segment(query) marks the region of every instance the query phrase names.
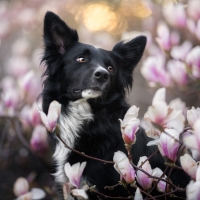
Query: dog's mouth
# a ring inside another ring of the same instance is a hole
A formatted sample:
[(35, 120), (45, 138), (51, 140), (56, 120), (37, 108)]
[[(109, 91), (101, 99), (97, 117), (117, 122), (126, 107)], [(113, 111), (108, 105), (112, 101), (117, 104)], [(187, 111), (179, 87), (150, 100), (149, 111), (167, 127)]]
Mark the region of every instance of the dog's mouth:
[(103, 91), (102, 90), (99, 86), (91, 86), (91, 87), (83, 89), (81, 89), (77, 88), (73, 90), (74, 94), (79, 95), (80, 95), (84, 98), (87, 99), (92, 98), (96, 98), (102, 95)]

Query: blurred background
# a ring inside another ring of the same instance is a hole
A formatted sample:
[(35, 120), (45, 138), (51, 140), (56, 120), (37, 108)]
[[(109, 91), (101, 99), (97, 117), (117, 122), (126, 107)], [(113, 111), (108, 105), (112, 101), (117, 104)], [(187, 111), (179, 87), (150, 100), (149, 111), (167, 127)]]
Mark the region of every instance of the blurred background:
[[(42, 85), (41, 76), (45, 67), (40, 62), (43, 51), (43, 21), (46, 11), (52, 11), (59, 15), (70, 27), (77, 29), (81, 43), (86, 43), (109, 50), (118, 42), (122, 40), (129, 40), (139, 35), (146, 35), (148, 40), (144, 55), (134, 72), (134, 82), (132, 90), (127, 95), (127, 102), (140, 108), (140, 118), (143, 118), (144, 114), (151, 103), (155, 91), (160, 87), (167, 87), (167, 103), (174, 99), (181, 106), (190, 108), (192, 106), (198, 107), (200, 103), (199, 81), (200, 77), (200, 17), (199, 0), (93, 0), (4, 0), (0, 4), (0, 197), (4, 199), (14, 199), (34, 188), (40, 188), (45, 194), (42, 199), (57, 199), (54, 186), (52, 174), (54, 171), (51, 157), (52, 153), (50, 149), (46, 131), (41, 122), (38, 112), (41, 108), (40, 102), (37, 98), (41, 91)], [(19, 192), (12, 191), (18, 177), (23, 177), (28, 183), (27, 190)]]

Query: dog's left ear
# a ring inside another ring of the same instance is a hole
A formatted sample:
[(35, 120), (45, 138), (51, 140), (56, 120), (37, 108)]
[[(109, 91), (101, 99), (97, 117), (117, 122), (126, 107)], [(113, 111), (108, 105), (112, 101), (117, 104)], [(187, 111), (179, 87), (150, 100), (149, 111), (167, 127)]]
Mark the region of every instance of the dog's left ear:
[(124, 70), (127, 70), (132, 72), (134, 68), (140, 60), (143, 54), (146, 44), (146, 37), (144, 36), (139, 36), (126, 43), (124, 41), (117, 43), (114, 47), (112, 51), (118, 54), (122, 60), (123, 62), (123, 66), (122, 66)]
[(78, 42), (78, 35), (76, 30), (72, 29), (58, 16), (55, 13), (51, 12), (47, 12), (44, 19), (44, 41), (46, 50), (54, 50), (61, 54), (64, 54), (68, 46), (73, 43)]

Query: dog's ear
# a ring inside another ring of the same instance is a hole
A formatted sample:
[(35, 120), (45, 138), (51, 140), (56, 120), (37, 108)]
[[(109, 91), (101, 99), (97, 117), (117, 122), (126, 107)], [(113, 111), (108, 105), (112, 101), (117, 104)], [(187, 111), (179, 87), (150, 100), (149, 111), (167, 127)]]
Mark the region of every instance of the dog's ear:
[(128, 42), (124, 42), (124, 41), (117, 43), (114, 47), (112, 51), (116, 54), (118, 55), (116, 56), (120, 59), (118, 63), (122, 73), (120, 78), (124, 87), (126, 88), (132, 86), (132, 74), (133, 70), (140, 60), (143, 54), (146, 44), (146, 37), (144, 36), (139, 36), (135, 38)]
[(123, 65), (126, 65), (121, 67), (125, 67), (124, 70), (131, 70), (131, 72), (140, 60), (143, 54), (146, 44), (146, 37), (144, 36), (139, 36), (135, 38), (128, 42), (124, 42), (124, 41), (117, 43), (114, 47), (112, 51), (113, 51), (119, 55), (123, 61)]
[(72, 29), (66, 25), (66, 23), (62, 20), (55, 14), (52, 12), (47, 12), (44, 19), (44, 38), (45, 48), (48, 49), (55, 50), (61, 54), (64, 54), (66, 50), (67, 46), (73, 43), (78, 42), (78, 36), (77, 31)]

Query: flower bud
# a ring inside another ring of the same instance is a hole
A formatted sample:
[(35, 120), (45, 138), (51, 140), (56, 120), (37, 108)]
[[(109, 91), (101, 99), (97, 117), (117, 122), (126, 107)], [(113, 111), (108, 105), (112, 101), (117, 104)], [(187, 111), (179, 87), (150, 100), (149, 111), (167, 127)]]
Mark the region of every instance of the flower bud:
[[(150, 190), (152, 186), (153, 179), (149, 177), (149, 176), (142, 172), (143, 171), (138, 170), (137, 173), (137, 177), (136, 175), (137, 181), (144, 190)], [(143, 162), (148, 158), (145, 156), (142, 157), (141, 156), (137, 165), (139, 167), (140, 167), (142, 163), (142, 167), (141, 168), (149, 174), (152, 175), (152, 169), (148, 160), (143, 164)]]
[(180, 162), (183, 169), (194, 181), (196, 178), (197, 166), (197, 162), (188, 154), (184, 154), (184, 155), (180, 157)]
[(35, 151), (39, 151), (37, 152), (43, 153), (45, 152), (48, 146), (48, 139), (47, 132), (44, 126), (42, 125), (38, 125), (34, 128), (30, 142), (31, 146), (31, 148)]
[(118, 173), (122, 176), (127, 183), (133, 183), (135, 180), (135, 171), (131, 164), (130, 163), (125, 153), (121, 152), (122, 151), (118, 151), (114, 153), (113, 161), (115, 162), (114, 167)]
[(22, 195), (28, 192), (29, 188), (29, 184), (27, 180), (25, 178), (21, 177), (19, 178), (15, 181), (13, 188), (14, 192), (14, 193), (17, 197)]

